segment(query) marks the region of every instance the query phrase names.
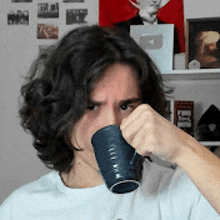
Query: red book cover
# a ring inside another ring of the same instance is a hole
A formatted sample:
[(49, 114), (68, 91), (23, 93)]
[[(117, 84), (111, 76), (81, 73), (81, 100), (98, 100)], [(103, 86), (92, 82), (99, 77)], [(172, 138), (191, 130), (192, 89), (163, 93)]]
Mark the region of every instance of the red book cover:
[(177, 100), (173, 100), (171, 101), (170, 102), (170, 114), (171, 112), (170, 118), (171, 122), (178, 127), (186, 132), (192, 136), (194, 136), (194, 101), (185, 101)]

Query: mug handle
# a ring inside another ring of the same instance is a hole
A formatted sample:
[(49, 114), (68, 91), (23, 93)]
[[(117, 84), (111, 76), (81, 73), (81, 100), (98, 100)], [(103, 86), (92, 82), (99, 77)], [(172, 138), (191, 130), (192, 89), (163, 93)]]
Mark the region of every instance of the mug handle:
[(136, 165), (137, 160), (140, 156), (136, 151), (135, 152), (130, 161), (130, 164), (134, 166)]

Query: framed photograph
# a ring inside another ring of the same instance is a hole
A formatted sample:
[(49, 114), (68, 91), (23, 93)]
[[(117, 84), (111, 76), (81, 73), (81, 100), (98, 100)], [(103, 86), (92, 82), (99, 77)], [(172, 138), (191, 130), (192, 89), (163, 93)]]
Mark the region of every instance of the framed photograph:
[(76, 24), (85, 24), (87, 23), (85, 19), (88, 14), (88, 9), (67, 9), (66, 12), (66, 23), (67, 25)]
[(187, 19), (187, 33), (186, 56), (186, 69), (195, 69), (216, 68), (220, 68), (220, 17), (214, 18), (205, 18)]
[(8, 25), (29, 25), (29, 11), (27, 10), (19, 10), (15, 11), (11, 10), (7, 15), (7, 21)]
[(38, 18), (59, 18), (59, 4), (58, 2), (56, 3), (38, 3)]
[(63, 0), (64, 3), (69, 2), (76, 3), (80, 2), (84, 2), (86, 0)]
[(13, 0), (10, 2), (15, 3), (19, 3), (22, 2), (20, 3), (25, 2), (32, 2), (34, 0)]
[(58, 39), (59, 28), (57, 26), (45, 24), (38, 24), (37, 27), (37, 39)]
[(174, 25), (172, 24), (160, 24), (156, 25), (131, 25), (130, 28), (130, 35), (142, 49), (148, 53), (148, 54), (155, 63), (161, 72), (162, 73), (168, 73), (173, 69), (173, 65), (174, 43)]

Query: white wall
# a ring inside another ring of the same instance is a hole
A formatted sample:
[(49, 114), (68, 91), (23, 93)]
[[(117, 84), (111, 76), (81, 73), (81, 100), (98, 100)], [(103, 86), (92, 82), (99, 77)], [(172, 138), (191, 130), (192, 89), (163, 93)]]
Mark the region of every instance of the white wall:
[[(37, 34), (37, 23), (46, 23), (58, 26), (59, 28), (59, 34), (60, 38), (66, 31), (78, 26), (76, 25), (66, 25), (65, 15), (66, 9), (79, 8), (88, 8), (88, 13), (86, 20), (90, 24), (94, 24), (98, 23), (98, 0), (87, 0), (83, 3), (63, 3), (63, 0), (45, 1), (35, 0), (31, 3), (11, 3), (11, 0), (0, 0), (0, 67), (1, 71), (0, 78), (0, 204), (14, 189), (26, 183), (36, 179), (49, 171), (40, 161), (36, 156), (36, 152), (32, 146), (32, 141), (31, 136), (25, 133), (20, 126), (17, 111), (19, 90), (23, 80), (22, 76), (24, 76), (33, 60), (37, 56), (39, 49), (38, 50), (39, 45), (47, 45), (55, 42), (55, 40), (45, 39), (40, 40), (36, 38)], [(51, 3), (55, 2), (59, 2), (60, 11), (59, 12), (59, 19), (41, 19), (37, 18), (37, 4), (41, 2), (47, 2)], [(10, 10), (29, 10), (29, 25), (7, 25), (7, 15)]]
[(191, 18), (208, 17), (219, 17), (220, 13), (220, 1), (218, 0), (184, 0), (184, 9), (185, 17), (187, 18)]
[[(33, 3), (11, 3), (11, 0), (0, 0), (0, 67), (1, 71), (0, 78), (0, 203), (16, 188), (28, 182), (35, 180), (43, 174), (49, 172), (39, 160), (36, 156), (36, 153), (31, 144), (32, 142), (31, 137), (24, 132), (20, 127), (17, 115), (18, 96), (20, 87), (22, 82), (22, 77), (26, 72), (31, 62), (38, 55), (38, 45), (53, 43), (53, 40), (36, 40), (36, 24), (43, 21), (37, 18), (37, 2), (52, 2), (48, 0), (47, 1), (33, 0)], [(208, 108), (210, 104), (216, 104), (220, 109), (220, 90), (219, 81), (213, 80), (209, 82), (203, 81), (174, 81), (169, 83), (177, 87), (174, 94), (174, 99), (191, 99), (195, 100), (196, 106), (196, 122), (204, 110)], [(206, 11), (219, 13), (220, 0), (187, 0), (185, 2), (187, 17), (194, 16), (196, 11), (204, 16)], [(13, 9), (29, 10), (30, 17), (29, 26), (7, 26), (7, 13)], [(60, 29), (60, 37), (68, 30), (74, 26), (67, 27), (65, 24), (65, 8), (81, 7), (81, 3), (62, 3), (62, 0), (56, 0), (60, 5), (60, 18), (57, 20), (52, 19), (47, 20), (58, 25)], [(85, 0), (86, 8), (89, 8), (88, 22), (96, 23), (98, 19), (98, 0)]]

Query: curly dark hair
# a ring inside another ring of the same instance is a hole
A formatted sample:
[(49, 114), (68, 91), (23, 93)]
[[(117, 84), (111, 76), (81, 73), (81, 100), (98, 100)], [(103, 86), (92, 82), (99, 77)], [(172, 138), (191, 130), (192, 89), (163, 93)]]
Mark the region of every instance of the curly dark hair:
[(71, 163), (74, 157), (74, 149), (77, 150), (70, 142), (69, 132), (75, 124), (83, 115), (87, 107), (89, 97), (91, 92), (94, 88), (96, 83), (102, 76), (102, 74), (108, 66), (114, 63), (121, 63), (128, 64), (137, 70), (139, 85), (142, 92), (143, 103), (147, 103), (162, 115), (165, 115), (166, 102), (165, 95), (166, 94), (159, 71), (147, 54), (143, 51), (127, 33), (120, 29), (113, 28), (95, 26), (85, 26), (77, 28), (71, 31), (60, 40), (57, 44), (53, 45), (45, 52), (40, 55), (32, 64), (24, 84), (21, 89), (21, 95), (22, 101), (19, 112), (22, 127), (31, 133), (34, 139), (33, 144), (37, 151), (40, 159), (44, 162), (47, 167), (61, 172), (66, 171), (71, 169)]

